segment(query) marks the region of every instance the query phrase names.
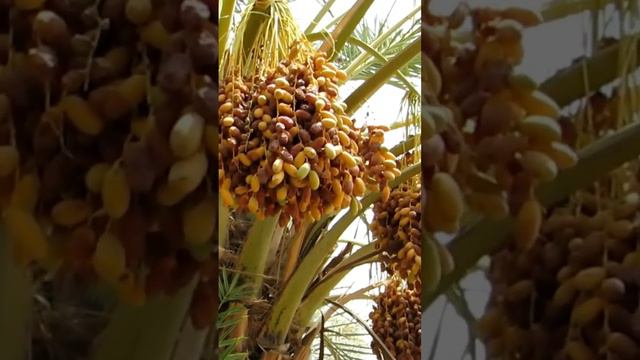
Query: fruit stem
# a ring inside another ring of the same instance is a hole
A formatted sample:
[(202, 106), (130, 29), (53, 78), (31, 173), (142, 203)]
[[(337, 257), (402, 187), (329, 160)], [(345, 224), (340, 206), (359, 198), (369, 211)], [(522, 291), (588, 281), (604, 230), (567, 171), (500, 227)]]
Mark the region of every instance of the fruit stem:
[(0, 299), (0, 341), (0, 349), (2, 349), (2, 358), (8, 360), (25, 360), (30, 347), (30, 333), (33, 305), (31, 295), (33, 291), (30, 271), (16, 263), (12, 253), (10, 244), (3, 230), (0, 227), (0, 287), (2, 295)]

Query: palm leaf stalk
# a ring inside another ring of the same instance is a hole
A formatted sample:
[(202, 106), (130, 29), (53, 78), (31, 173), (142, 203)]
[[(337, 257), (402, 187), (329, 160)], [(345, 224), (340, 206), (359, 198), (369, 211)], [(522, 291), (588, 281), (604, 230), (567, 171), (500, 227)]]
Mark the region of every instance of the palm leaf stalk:
[(304, 31), (305, 34), (310, 34), (324, 17), (330, 10), (336, 0), (328, 0), (317, 14), (308, 26)]
[[(297, 322), (302, 326), (308, 326), (311, 322), (313, 316), (321, 306), (324, 300), (328, 297), (330, 293), (343, 278), (348, 274), (350, 270), (360, 265), (365, 261), (371, 261), (371, 258), (374, 254), (376, 248), (375, 243), (371, 243), (362, 247), (345, 259), (337, 266), (335, 270), (326, 275), (319, 284), (314, 287), (309, 294), (301, 304), (297, 314)], [(345, 263), (348, 266), (340, 266)]]
[[(540, 84), (540, 90), (555, 100), (560, 107), (566, 106), (585, 95), (584, 90), (585, 73), (586, 73), (590, 89), (596, 89), (600, 88), (618, 77), (618, 67), (610, 64), (618, 64), (621, 53), (622, 44), (627, 40), (633, 40), (633, 36), (625, 38), (621, 39), (619, 43), (597, 53), (590, 58), (581, 63), (576, 64), (559, 72), (552, 77)], [(636, 54), (640, 54), (640, 43), (634, 41)]]
[[(387, 285), (388, 285), (389, 281), (385, 280), (367, 286), (351, 293), (342, 295), (336, 296), (327, 297), (326, 299), (336, 302), (344, 306), (349, 302), (355, 300), (371, 300), (372, 296), (366, 294), (371, 291)], [(325, 312), (323, 316), (327, 319), (331, 318), (334, 313), (340, 309), (334, 305)]]
[(360, 22), (372, 4), (374, 0), (357, 0), (356, 4), (352, 7), (340, 21), (334, 30), (333, 30), (331, 38), (326, 40), (320, 47), (319, 50), (328, 54), (330, 59), (333, 59), (343, 48), (348, 38), (353, 32), (356, 27)]
[[(341, 14), (334, 17), (324, 28), (321, 32), (325, 33), (330, 34), (329, 29), (333, 29), (342, 19), (346, 17), (350, 10), (346, 10), (345, 12)], [(305, 33), (306, 36), (311, 35), (315, 33), (316, 32), (312, 33)], [(326, 40), (329, 38), (323, 38)], [(314, 40), (315, 41), (319, 39)]]

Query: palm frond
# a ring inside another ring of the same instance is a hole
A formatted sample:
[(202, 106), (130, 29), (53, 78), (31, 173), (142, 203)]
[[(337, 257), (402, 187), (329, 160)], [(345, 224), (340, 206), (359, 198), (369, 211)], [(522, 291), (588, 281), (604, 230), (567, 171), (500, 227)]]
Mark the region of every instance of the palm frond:
[[(394, 357), (391, 353), (387, 348), (383, 340), (378, 337), (378, 336), (368, 324), (351, 310), (345, 306), (337, 302), (333, 301), (329, 299), (326, 299), (326, 302), (340, 309), (347, 315), (352, 318), (355, 322), (367, 331), (372, 339), (376, 344), (380, 350), (382, 357), (386, 360), (394, 360)], [(366, 354), (371, 354), (370, 346), (365, 348), (370, 352), (366, 352)]]
[[(325, 327), (325, 331), (322, 337), (322, 341), (325, 347), (325, 358), (335, 360), (347, 360), (356, 359), (361, 360), (364, 355), (371, 355), (371, 348), (368, 343), (371, 338), (368, 334), (358, 333), (356, 329), (360, 327), (358, 323), (343, 315), (339, 317), (334, 317), (326, 323), (333, 322)], [(318, 357), (321, 351), (320, 346), (321, 340), (319, 338), (314, 345), (314, 352)]]
[[(392, 57), (421, 35), (419, 18), (411, 23), (409, 27), (401, 27), (392, 33), (378, 46), (373, 48), (385, 58)], [(375, 22), (372, 24), (364, 20), (352, 35), (366, 44), (372, 44), (380, 36), (385, 32), (385, 22)], [(370, 77), (380, 69), (386, 62), (373, 56), (362, 64), (358, 64), (352, 74), (352, 80), (364, 80)], [(358, 46), (348, 43), (343, 50), (337, 60), (342, 64), (350, 64), (360, 56), (362, 51)], [(399, 71), (404, 77), (412, 79), (418, 79), (421, 75), (421, 62), (420, 58), (414, 58)], [(396, 75), (389, 80), (389, 84), (398, 88), (408, 90), (402, 80)]]
[[(369, 345), (371, 338), (369, 334), (361, 331), (361, 327), (359, 323), (342, 311), (336, 315), (326, 320), (324, 332), (321, 339), (316, 339), (313, 349), (314, 353), (318, 358), (322, 350), (326, 359), (337, 360), (342, 360), (363, 359), (363, 355), (371, 355), (371, 349)], [(322, 343), (324, 346), (324, 350), (320, 348)]]
[(233, 330), (239, 323), (241, 310), (237, 307), (233, 306), (229, 306), (231, 303), (245, 299), (251, 294), (251, 287), (244, 285), (240, 285), (238, 275), (234, 274), (229, 274), (226, 270), (221, 270), (219, 277), (218, 294), (220, 302), (218, 317), (216, 321), (216, 327), (218, 331), (219, 342), (218, 340), (219, 358), (222, 360), (239, 360), (248, 359), (248, 354), (237, 351), (238, 346), (245, 339), (232, 336)]
[(359, 360), (363, 358), (359, 355), (370, 355), (370, 350), (367, 352), (365, 349), (364, 351), (360, 350), (356, 346), (349, 344), (334, 342), (330, 336), (326, 336), (325, 341), (326, 349), (329, 351), (330, 355), (329, 359), (336, 360)]

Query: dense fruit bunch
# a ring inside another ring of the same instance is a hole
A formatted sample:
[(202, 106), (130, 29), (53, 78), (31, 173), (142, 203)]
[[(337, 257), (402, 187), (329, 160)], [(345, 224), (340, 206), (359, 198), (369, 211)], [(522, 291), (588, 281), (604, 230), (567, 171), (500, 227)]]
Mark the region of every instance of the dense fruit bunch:
[(282, 225), (292, 218), (298, 224), (305, 216), (318, 220), (323, 216), (347, 207), (357, 210), (360, 206), (356, 197), (363, 195), (367, 189), (388, 189), (387, 182), (399, 175), (393, 155), (381, 147), (384, 137), (383, 130), (370, 126), (367, 131), (355, 127), (352, 119), (345, 112), (345, 104), (338, 99), (338, 85), (347, 78), (346, 73), (327, 61), (324, 54), (318, 52), (305, 63), (285, 59), (263, 79), (243, 82), (229, 78), (220, 89), (218, 97), (221, 141), (220, 171), (221, 195), (225, 205), (253, 213), (261, 217), (279, 214)]
[[(415, 290), (410, 290), (403, 286), (401, 281), (394, 278), (386, 286), (385, 291), (376, 297), (376, 305), (370, 316), (373, 323), (373, 330), (384, 343), (388, 350), (399, 360), (411, 360), (420, 359), (421, 349), (421, 306), (420, 293)], [(379, 345), (374, 341), (371, 345), (374, 352), (379, 358), (383, 358)]]
[(551, 359), (636, 359), (640, 354), (640, 327), (640, 314), (637, 277), (640, 255), (637, 250), (639, 243), (638, 211), (640, 204), (640, 193), (630, 192), (621, 201), (601, 200), (601, 210), (597, 210), (596, 202), (584, 203), (580, 214), (567, 208), (558, 208), (545, 220), (540, 238), (529, 251), (503, 250), (493, 257), (490, 275), (493, 290), (489, 308), (479, 324), (480, 330), (492, 358)]
[[(577, 159), (572, 149), (566, 145), (567, 135), (559, 118), (559, 109), (553, 101), (536, 89), (536, 84), (525, 76), (513, 74), (513, 68), (521, 62), (523, 55), (521, 40), (523, 27), (536, 25), (539, 21), (538, 15), (529, 11), (512, 8), (501, 10), (480, 8), (472, 11), (462, 4), (447, 19), (426, 14), (427, 25), (423, 33), (423, 62), (432, 101), (441, 104), (427, 107), (426, 127), (432, 136), (425, 140), (425, 185), (430, 192), (441, 191), (448, 196), (456, 192), (455, 202), (442, 202), (436, 194), (427, 197), (427, 224), (432, 231), (457, 232), (461, 207), (448, 207), (444, 204), (462, 204), (460, 197), (474, 211), (493, 218), (501, 218), (511, 213), (521, 217), (540, 216), (540, 207), (531, 194), (537, 183), (553, 180), (559, 170), (573, 165)], [(449, 35), (451, 30), (459, 27), (469, 15), (473, 21), (473, 44), (456, 44)], [(526, 247), (535, 235), (535, 231), (521, 231), (520, 243)], [(452, 174), (442, 176), (443, 171)]]
[(365, 165), (364, 178), (367, 189), (375, 192), (382, 191), (381, 201), (388, 201), (391, 191), (388, 181), (391, 181), (401, 174), (396, 156), (383, 146), (384, 140), (384, 133), (390, 129), (388, 127), (376, 125), (377, 126), (367, 126), (365, 131), (363, 131), (359, 144), (359, 151)]
[[(50, 267), (59, 265), (89, 281), (98, 276), (118, 289), (124, 299), (140, 304), (147, 297), (161, 292), (172, 293), (191, 281), (198, 272), (208, 273), (216, 207), (212, 192), (215, 127), (217, 56), (217, 26), (214, 22), (215, 2), (207, 0), (160, 1), (140, 0), (72, 1), (18, 1), (0, 3), (0, 95), (0, 204), (3, 222), (18, 258), (25, 265), (37, 261)], [(199, 286), (200, 294), (213, 286), (205, 276)], [(204, 303), (216, 300), (212, 290)]]
[(374, 206), (374, 218), (370, 228), (379, 241), (379, 245), (383, 252), (381, 256), (382, 261), (390, 275), (397, 274), (412, 284), (416, 281), (420, 281), (421, 260), (422, 248), (420, 190), (415, 186), (405, 184), (392, 190), (388, 200), (377, 202)]
[[(636, 359), (640, 354), (640, 316), (637, 271), (640, 265), (638, 249), (640, 244), (640, 182), (638, 177), (639, 163), (635, 161), (625, 164), (584, 191), (578, 192), (567, 206), (555, 209), (541, 222), (541, 234), (537, 242), (529, 251), (506, 249), (493, 256), (489, 279), (493, 286), (492, 297), (484, 318), (480, 322), (480, 330), (492, 356), (516, 357), (527, 359)], [(589, 115), (585, 112), (574, 118), (579, 142), (584, 145), (620, 126), (621, 119), (615, 113), (615, 96), (610, 98), (599, 91), (589, 97)]]

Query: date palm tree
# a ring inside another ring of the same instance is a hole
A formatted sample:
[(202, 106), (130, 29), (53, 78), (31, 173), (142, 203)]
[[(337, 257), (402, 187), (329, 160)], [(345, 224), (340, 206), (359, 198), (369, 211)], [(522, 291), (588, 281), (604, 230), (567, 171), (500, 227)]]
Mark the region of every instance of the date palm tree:
[[(373, 262), (378, 258), (375, 243), (361, 244), (350, 242), (340, 251), (336, 249), (345, 230), (352, 224), (365, 220), (363, 213), (381, 194), (375, 190), (362, 197), (362, 210), (344, 211), (301, 224), (277, 223), (277, 217), (258, 218), (235, 211), (221, 203), (220, 228), (220, 251), (226, 265), (221, 271), (221, 282), (228, 291), (221, 295), (219, 331), (220, 358), (254, 358), (275, 359), (288, 355), (298, 359), (307, 359), (313, 351), (337, 358), (351, 353), (352, 358), (371, 352), (368, 345), (355, 338), (350, 340), (346, 333), (375, 335), (362, 319), (345, 307), (350, 299), (368, 298), (367, 293), (382, 285), (373, 279), (361, 289), (336, 296), (332, 291), (353, 268)], [(221, 10), (221, 34), (227, 33), (228, 38), (221, 38), (222, 72), (231, 64), (251, 72), (255, 63), (276, 64), (286, 58), (288, 50), (295, 41), (296, 31), (316, 48), (328, 54), (356, 88), (345, 100), (348, 114), (353, 114), (383, 87), (394, 87), (405, 93), (404, 119), (390, 126), (400, 130), (401, 139), (389, 149), (397, 156), (414, 148), (418, 125), (419, 111), (416, 101), (419, 97), (419, 5), (403, 14), (396, 23), (366, 21), (365, 14), (376, 1), (357, 1), (343, 14), (331, 14), (335, 1), (326, 1), (304, 32), (296, 29), (295, 14), (291, 14), (285, 1), (252, 1), (247, 4), (223, 0)], [(406, 167), (390, 185), (395, 186), (419, 173), (419, 166)], [(274, 49), (263, 56), (271, 58), (259, 61), (254, 49)], [(330, 14), (334, 16), (323, 29), (316, 28)], [(373, 103), (370, 118), (376, 118), (376, 107)], [(234, 13), (241, 21), (233, 26)], [(246, 55), (246, 63), (238, 58)], [(343, 331), (336, 330), (336, 326), (343, 326)], [(327, 301), (337, 302), (329, 306)]]

